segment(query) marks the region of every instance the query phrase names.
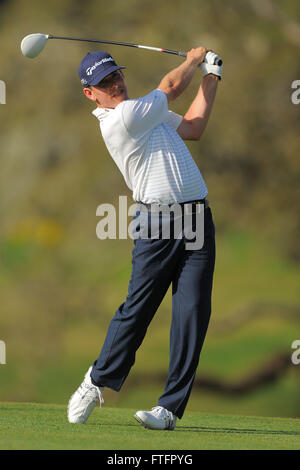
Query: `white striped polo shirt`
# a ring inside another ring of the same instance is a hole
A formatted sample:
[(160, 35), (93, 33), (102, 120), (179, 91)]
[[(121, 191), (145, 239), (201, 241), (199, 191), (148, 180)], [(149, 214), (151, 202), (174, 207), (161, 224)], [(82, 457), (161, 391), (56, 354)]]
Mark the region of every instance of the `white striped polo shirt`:
[(160, 90), (156, 89), (144, 97), (126, 100), (117, 105), (114, 109), (101, 108), (97, 107), (92, 113), (100, 120), (100, 128), (104, 141), (111, 156), (122, 173), (126, 183), (133, 192), (133, 200), (151, 204), (151, 203), (170, 204), (178, 202), (184, 202), (204, 198), (207, 194), (207, 189), (202, 176), (188, 149), (176, 130), (182, 120), (182, 116), (168, 110), (168, 103), (166, 94)]

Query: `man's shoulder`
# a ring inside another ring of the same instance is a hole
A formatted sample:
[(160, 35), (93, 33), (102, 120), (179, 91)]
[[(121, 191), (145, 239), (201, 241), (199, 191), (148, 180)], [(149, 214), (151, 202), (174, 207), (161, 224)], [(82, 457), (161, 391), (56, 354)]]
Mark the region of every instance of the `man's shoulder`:
[(134, 106), (136, 103), (149, 102), (157, 100), (167, 100), (167, 98), (164, 92), (159, 89), (155, 89), (145, 95), (142, 96), (137, 98), (129, 99), (125, 100), (117, 106), (123, 105), (125, 107), (127, 107)]
[(119, 103), (114, 109), (97, 111), (95, 112), (100, 116), (99, 120), (102, 134), (109, 135), (115, 135), (118, 133), (125, 133), (132, 138), (136, 139), (152, 130), (152, 129), (168, 119), (168, 108), (166, 95), (160, 89), (155, 89), (146, 95), (135, 99), (127, 99)]
[(168, 108), (167, 97), (160, 89), (155, 89), (145, 95), (134, 99), (129, 99), (124, 101), (118, 105), (119, 111), (123, 116), (127, 117), (130, 115), (135, 116), (135, 119), (139, 119), (143, 116), (149, 113), (155, 113), (158, 109), (160, 113), (163, 108)]

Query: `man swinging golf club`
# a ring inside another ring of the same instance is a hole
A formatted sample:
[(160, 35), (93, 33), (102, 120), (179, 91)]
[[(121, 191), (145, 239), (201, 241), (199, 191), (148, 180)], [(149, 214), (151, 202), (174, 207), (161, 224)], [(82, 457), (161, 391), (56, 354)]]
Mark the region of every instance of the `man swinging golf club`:
[[(161, 430), (174, 430), (177, 418), (182, 418), (190, 395), (211, 313), (211, 298), (215, 257), (215, 233), (211, 210), (206, 199), (207, 189), (201, 174), (183, 140), (200, 140), (208, 121), (214, 101), (218, 83), (222, 75), (222, 65), (215, 65), (216, 54), (204, 47), (197, 47), (189, 51), (184, 62), (165, 76), (158, 87), (145, 96), (137, 99), (129, 99), (126, 83), (122, 69), (107, 52), (100, 51), (88, 53), (81, 62), (79, 72), (84, 94), (97, 105), (93, 113), (100, 122), (100, 129), (107, 148), (133, 193), (133, 199), (138, 202), (135, 217), (146, 213), (147, 221), (151, 219), (153, 208), (158, 205), (179, 205), (184, 209), (187, 202), (196, 214), (201, 204), (204, 212), (204, 243), (200, 249), (186, 249), (186, 237), (155, 238), (135, 237), (132, 255), (132, 272), (126, 299), (119, 307), (111, 321), (100, 355), (89, 369), (82, 383), (70, 399), (68, 407), (68, 418), (71, 423), (85, 423), (98, 402), (103, 403), (103, 391), (106, 386), (118, 392), (135, 361), (135, 355), (144, 338), (147, 328), (172, 283), (172, 319), (170, 335), (170, 359), (168, 375), (164, 391), (151, 411), (137, 411), (134, 417), (146, 428)], [(168, 104), (184, 92), (200, 65), (205, 78), (184, 117), (168, 110)], [(146, 219), (141, 217), (139, 223), (141, 229)]]

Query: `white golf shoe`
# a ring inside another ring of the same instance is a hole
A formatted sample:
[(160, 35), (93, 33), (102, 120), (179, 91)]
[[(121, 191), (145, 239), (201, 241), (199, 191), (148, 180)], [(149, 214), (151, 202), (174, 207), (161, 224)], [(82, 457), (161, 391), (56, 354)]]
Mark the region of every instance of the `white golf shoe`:
[(157, 406), (153, 408), (152, 407), (152, 411), (137, 411), (134, 417), (136, 420), (146, 428), (156, 430), (174, 430), (176, 425), (177, 417), (171, 412), (161, 406)]
[(68, 421), (71, 423), (85, 423), (94, 409), (98, 403), (100, 407), (104, 402), (102, 395), (103, 387), (98, 387), (92, 384), (90, 374), (93, 366), (91, 366), (85, 376), (84, 380), (77, 390), (71, 397), (69, 401), (68, 408)]

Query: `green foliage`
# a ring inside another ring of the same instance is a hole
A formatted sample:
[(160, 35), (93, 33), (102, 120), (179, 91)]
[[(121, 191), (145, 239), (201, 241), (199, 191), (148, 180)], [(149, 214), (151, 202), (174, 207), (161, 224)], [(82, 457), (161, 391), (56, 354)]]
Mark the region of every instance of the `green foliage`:
[[(29, 0), (23, 4), (13, 1), (3, 4), (1, 18), (4, 47), (1, 56), (2, 79), (7, 83), (8, 105), (1, 108), (1, 215), (5, 212), (7, 224), (12, 225), (24, 210), (39, 214), (47, 212), (64, 218), (72, 203), (77, 209), (77, 214), (91, 204), (114, 198), (116, 186), (125, 194), (129, 193), (102, 143), (95, 118), (90, 115), (91, 105), (84, 98), (77, 75), (77, 67), (83, 55), (89, 50), (95, 50), (98, 45), (52, 41), (38, 58), (29, 61), (20, 55), (19, 44), (23, 36), (37, 29), (59, 35), (73, 35), (136, 42), (184, 50), (203, 43), (217, 50), (224, 59), (224, 79), (219, 88), (215, 109), (205, 135), (199, 143), (189, 144), (207, 182), (220, 227), (225, 228), (237, 224), (243, 227), (254, 226), (277, 243), (286, 254), (297, 260), (300, 256), (298, 240), (299, 224), (299, 145), (298, 132), (299, 108), (291, 103), (291, 82), (299, 77), (298, 48), (295, 24), (296, 1), (267, 8), (256, 8), (244, 2), (201, 2), (193, 0), (187, 5), (179, 0), (162, 2), (132, 0), (125, 4), (119, 0), (101, 5), (94, 1), (81, 2), (70, 0), (48, 2), (41, 8), (37, 0)], [(132, 97), (144, 94), (156, 86), (163, 75), (181, 59), (155, 53), (112, 46), (106, 46), (118, 62), (126, 65), (126, 75)], [(199, 75), (188, 90), (173, 106), (175, 110), (184, 113), (199, 83)], [(6, 204), (12, 204), (15, 209), (7, 219)], [(261, 226), (260, 221), (263, 216), (265, 224)]]

